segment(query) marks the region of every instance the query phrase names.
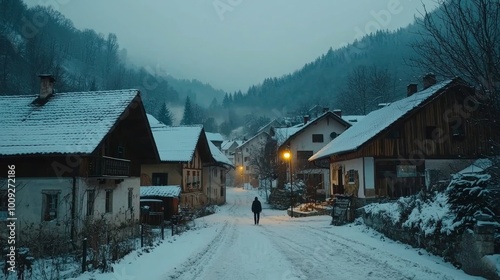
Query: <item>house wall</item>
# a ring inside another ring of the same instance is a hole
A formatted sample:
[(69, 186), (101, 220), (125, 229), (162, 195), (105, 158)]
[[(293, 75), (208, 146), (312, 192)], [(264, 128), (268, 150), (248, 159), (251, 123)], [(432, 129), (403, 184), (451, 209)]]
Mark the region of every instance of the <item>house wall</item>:
[[(361, 198), (375, 196), (375, 167), (374, 158), (370, 157), (354, 159), (332, 163), (330, 166), (330, 171), (332, 175), (332, 184), (339, 185), (339, 180), (337, 174), (338, 170), (341, 169), (343, 176), (342, 180), (345, 192), (348, 193), (350, 192), (356, 196)], [(349, 183), (348, 178), (347, 179), (349, 170), (357, 171), (356, 179), (354, 183)], [(333, 196), (332, 190), (328, 193)], [(356, 192), (352, 193), (353, 189)]]
[[(251, 164), (251, 159), (260, 153), (261, 153), (269, 137), (267, 133), (262, 132), (255, 137), (251, 139), (242, 146), (235, 150), (235, 165), (237, 169), (235, 174), (236, 178), (236, 181), (241, 183), (242, 180), (245, 183), (249, 183), (255, 188), (259, 187), (259, 181), (255, 169)], [(239, 166), (243, 166), (243, 170), (239, 170)]]
[(183, 186), (182, 165), (181, 163), (161, 163), (157, 164), (143, 164), (141, 168), (141, 179), (140, 186), (152, 186), (152, 173), (168, 173), (168, 180), (167, 185), (176, 185)]
[[(27, 230), (32, 226), (37, 227), (41, 225), (45, 228), (55, 233), (65, 234), (70, 238), (72, 214), (71, 207), (73, 203), (73, 178), (52, 178), (40, 177), (30, 178), (16, 177), (16, 216), (18, 219), (17, 227), (20, 232)], [(97, 179), (94, 179), (75, 177), (75, 218), (74, 224), (77, 231), (83, 226), (83, 222), (88, 218), (87, 213), (87, 189), (96, 189), (96, 196), (94, 204), (94, 216), (99, 218), (102, 213), (114, 224), (118, 224), (139, 218), (139, 178), (126, 178), (120, 184), (115, 184), (115, 180), (107, 180), (106, 184), (100, 184)], [(57, 209), (57, 217), (49, 221), (44, 221), (44, 193), (56, 193), (58, 198)], [(105, 188), (113, 189), (112, 213), (105, 213)], [(132, 202), (133, 208), (128, 209), (128, 190), (130, 187), (133, 192), (133, 198)]]
[[(344, 125), (330, 117), (324, 117), (323, 119), (319, 120), (315, 123), (310, 125), (301, 133), (290, 140), (290, 149), (292, 153), (292, 173), (313, 174), (320, 174), (323, 179), (323, 188), (327, 197), (331, 195), (330, 170), (327, 168), (321, 170), (306, 160), (297, 160), (297, 151), (312, 151), (312, 155), (317, 152), (333, 139), (330, 136), (332, 132), (340, 134), (346, 129)], [(312, 142), (312, 134), (319, 134), (323, 135), (323, 142)], [(280, 151), (280, 156), (284, 151)]]
[[(94, 211), (94, 217), (98, 218), (103, 215), (115, 224), (118, 225), (129, 220), (137, 221), (140, 217), (140, 178), (128, 178), (119, 183), (115, 182), (115, 180), (107, 180), (100, 182), (96, 179), (87, 179), (84, 185), (82, 185), (82, 189), (85, 193), (80, 208), (85, 216), (87, 212), (87, 202), (88, 196), (86, 195), (88, 190), (95, 190)], [(106, 199), (106, 190), (112, 190), (112, 208), (111, 212), (106, 213), (105, 209)], [(128, 193), (129, 189), (132, 189), (132, 208), (129, 208), (128, 201)]]
[(226, 187), (225, 183), (227, 174), (227, 169), (217, 166), (210, 166), (204, 168), (204, 182), (205, 182), (203, 190), (207, 197), (207, 203), (210, 205), (223, 205), (226, 201)]

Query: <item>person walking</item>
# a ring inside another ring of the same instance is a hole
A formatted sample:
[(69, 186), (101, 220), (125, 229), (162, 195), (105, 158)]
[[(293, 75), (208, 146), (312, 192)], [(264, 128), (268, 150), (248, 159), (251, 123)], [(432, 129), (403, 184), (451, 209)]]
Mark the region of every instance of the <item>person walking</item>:
[(251, 209), (254, 214), (254, 222), (257, 226), (259, 224), (260, 214), (260, 213), (262, 210), (261, 202), (259, 201), (257, 197), (255, 197), (255, 199), (252, 204), (252, 208)]

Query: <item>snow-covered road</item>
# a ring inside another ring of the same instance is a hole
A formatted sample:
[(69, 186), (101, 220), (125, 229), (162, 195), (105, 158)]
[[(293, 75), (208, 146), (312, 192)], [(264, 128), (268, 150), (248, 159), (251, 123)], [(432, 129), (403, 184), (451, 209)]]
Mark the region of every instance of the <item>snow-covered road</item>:
[(329, 217), (298, 218), (292, 219), (286, 216), (284, 211), (264, 209), (260, 225), (254, 226), (250, 208), (256, 192), (230, 188), (228, 192), (228, 203), (220, 212), (204, 219), (209, 223), (222, 225), (220, 232), (203, 248), (194, 254), (180, 266), (168, 275), (167, 279), (427, 279), (466, 279), (471, 277), (434, 257), (419, 255), (417, 251), (383, 238), (376, 233), (362, 227), (331, 227)]
[(260, 225), (253, 225), (253, 216), (250, 210), (251, 203), (258, 192), (231, 188), (227, 192), (227, 203), (215, 214), (196, 220), (197, 229), (167, 240), (153, 251), (139, 256), (133, 253), (114, 266), (115, 273), (105, 274), (82, 275), (79, 279), (88, 279), (92, 277), (97, 280), (120, 279), (160, 279), (165, 280), (176, 279), (180, 280), (189, 279), (316, 279), (432, 279), (483, 279), (470, 276), (446, 263), (441, 258), (430, 255), (424, 250), (418, 249), (390, 240), (361, 224), (336, 227), (329, 225), (331, 217), (323, 216), (304, 218), (289, 218), (284, 211), (270, 210), (264, 202)]

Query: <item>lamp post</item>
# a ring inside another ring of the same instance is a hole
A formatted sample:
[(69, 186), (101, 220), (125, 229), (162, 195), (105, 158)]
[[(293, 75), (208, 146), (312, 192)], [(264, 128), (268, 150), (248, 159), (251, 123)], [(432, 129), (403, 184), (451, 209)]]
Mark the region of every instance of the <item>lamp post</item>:
[(243, 175), (243, 168), (244, 170), (243, 166), (239, 166), (240, 174), (241, 174), (241, 178), (242, 190), (244, 188)]
[(292, 159), (291, 152), (289, 151), (285, 151), (283, 155), (286, 160), (288, 160), (289, 164), (290, 183), (290, 192), (291, 196), (290, 200), (291, 208), (291, 216), (293, 219), (293, 191), (292, 166)]

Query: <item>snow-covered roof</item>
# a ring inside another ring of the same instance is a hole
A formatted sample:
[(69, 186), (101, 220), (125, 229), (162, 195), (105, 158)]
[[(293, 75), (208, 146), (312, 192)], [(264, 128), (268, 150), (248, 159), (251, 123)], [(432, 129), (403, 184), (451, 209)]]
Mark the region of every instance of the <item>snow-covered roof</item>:
[(392, 124), (403, 117), (412, 110), (417, 108), (422, 104), (438, 93), (453, 82), (455, 80), (446, 80), (398, 101), (394, 102), (387, 106), (374, 111), (369, 114), (330, 142), (308, 160), (314, 160), (330, 156), (331, 155), (345, 152), (354, 151), (377, 135)]
[(275, 136), (274, 136), (277, 142), (277, 146), (279, 147), (280, 146), (284, 143), (293, 135), (302, 129), (304, 125), (303, 124), (299, 124), (294, 126), (283, 128), (276, 128), (275, 131)]
[(151, 115), (148, 114), (147, 116), (150, 124), (153, 135), (161, 161), (187, 162), (192, 160), (202, 129), (202, 125), (184, 126), (166, 126)]
[(213, 133), (208, 132), (204, 133), (206, 134), (208, 140), (211, 141), (218, 141), (222, 142), (224, 141), (223, 136), (219, 133)]
[(363, 115), (346, 115), (341, 117), (343, 120), (351, 124), (352, 125), (356, 124), (360, 121), (366, 116)]
[(227, 165), (234, 168), (234, 166), (232, 162), (210, 141), (208, 141), (209, 146), (212, 156), (215, 160), (218, 163), (222, 164)]
[(460, 171), (458, 173), (462, 174), (473, 173), (480, 173), (482, 172), (493, 165), (493, 162), (489, 159), (479, 159), (472, 163), (471, 165)]
[(285, 142), (306, 130), (310, 126), (319, 121), (325, 117), (330, 117), (336, 120), (347, 127), (351, 127), (351, 123), (339, 117), (334, 113), (330, 111), (326, 111), (321, 115), (316, 118), (311, 120), (304, 124), (305, 123), (298, 124), (294, 126), (285, 128), (275, 128), (275, 138), (277, 141), (278, 148), (285, 143)]
[(0, 155), (54, 154), (65, 154), (72, 153), (89, 154), (93, 152), (126, 110), (133, 100), (139, 94), (139, 90), (131, 89), (125, 90), (57, 93), (49, 97), (48, 102), (42, 105), (31, 104), (38, 96), (31, 95), (15, 96), (0, 96), (0, 110), (3, 114), (0, 123)]
[(147, 114), (148, 121), (151, 128), (153, 128), (165, 126), (165, 124), (164, 124), (158, 120), (153, 116), (151, 114)]
[(179, 197), (181, 192), (181, 187), (178, 185), (172, 185), (168, 186), (141, 186), (140, 189), (140, 197), (152, 196), (167, 197)]
[(174, 162), (186, 162), (191, 161), (197, 146), (202, 130), (202, 125), (194, 125), (192, 126), (160, 126), (152, 128), (151, 127), (153, 135), (161, 161)]

